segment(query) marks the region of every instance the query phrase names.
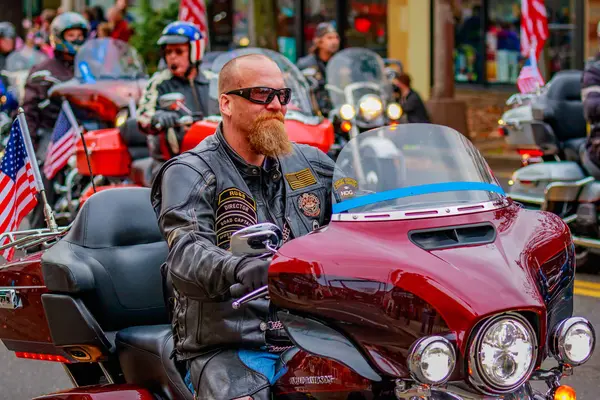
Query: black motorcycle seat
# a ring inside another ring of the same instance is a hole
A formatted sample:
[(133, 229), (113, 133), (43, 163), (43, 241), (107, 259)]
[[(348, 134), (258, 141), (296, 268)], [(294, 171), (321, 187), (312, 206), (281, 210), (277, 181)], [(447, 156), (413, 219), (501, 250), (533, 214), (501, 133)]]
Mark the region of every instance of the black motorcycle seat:
[(132, 162), (131, 169), (131, 176), (130, 176), (134, 183), (138, 184), (145, 187), (151, 187), (152, 181), (152, 168), (153, 160), (150, 156), (145, 158), (139, 159)]
[(137, 160), (142, 158), (149, 157), (150, 153), (148, 148), (146, 136), (140, 132), (135, 118), (128, 118), (119, 130), (120, 134), (124, 142), (127, 146), (130, 154), (133, 160)]
[(127, 383), (140, 385), (171, 400), (193, 400), (193, 395), (185, 384), (183, 377), (186, 373), (184, 365), (176, 362), (171, 356), (174, 346), (173, 336), (170, 325), (156, 325), (154, 326), (140, 326), (127, 328), (118, 332), (116, 338), (116, 346), (120, 364)]
[(135, 325), (154, 325), (169, 322), (162, 290), (161, 264), (167, 259), (168, 247), (158, 227), (157, 219), (150, 201), (150, 188), (111, 188), (96, 193), (85, 202), (68, 233), (42, 255), (42, 271), (45, 284), (51, 293), (66, 294), (82, 300), (104, 331), (116, 331)]
[(584, 146), (587, 140), (586, 136), (581, 138), (571, 139), (566, 141), (562, 143), (563, 151), (564, 152), (566, 161), (573, 161), (578, 162), (580, 159), (580, 153), (583, 146)]

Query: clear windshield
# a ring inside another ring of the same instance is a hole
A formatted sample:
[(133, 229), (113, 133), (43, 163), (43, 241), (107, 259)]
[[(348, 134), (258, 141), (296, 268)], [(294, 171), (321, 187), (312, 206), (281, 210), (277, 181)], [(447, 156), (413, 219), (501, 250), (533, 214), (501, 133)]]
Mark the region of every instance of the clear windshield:
[(91, 83), (96, 80), (109, 79), (141, 79), (146, 77), (146, 69), (143, 61), (135, 49), (128, 44), (122, 41), (110, 38), (98, 38), (88, 40), (79, 50), (75, 59), (75, 77), (80, 80)]
[(355, 213), (433, 208), (479, 203), (501, 199), (504, 193), (483, 157), (467, 138), (449, 127), (430, 124), (403, 124), (375, 129), (362, 133), (343, 147), (336, 161), (332, 193), (335, 213), (348, 211)]
[(327, 64), (326, 72), (327, 76), (327, 87), (334, 106), (338, 107), (344, 104), (349, 104), (356, 106), (362, 97), (369, 94), (374, 94), (380, 96), (384, 102), (388, 100), (389, 84), (386, 77), (383, 59), (378, 54), (371, 50), (363, 48), (349, 48), (340, 51), (333, 56)]
[(304, 76), (300, 71), (291, 61), (281, 54), (272, 50), (260, 48), (244, 48), (234, 50), (220, 55), (213, 61), (209, 71), (205, 71), (205, 75), (210, 79), (210, 95), (214, 100), (218, 99), (218, 75), (223, 66), (229, 61), (239, 56), (249, 54), (262, 54), (270, 58), (277, 63), (283, 74), (286, 87), (292, 88), (292, 98), (287, 108), (290, 112), (299, 112), (306, 115), (314, 115), (310, 98), (310, 87), (308, 82)]
[(43, 53), (32, 48), (25, 47), (17, 51), (13, 52), (7, 57), (5, 65), (5, 71), (11, 72), (22, 71), (29, 71), (30, 68), (48, 59), (48, 56)]

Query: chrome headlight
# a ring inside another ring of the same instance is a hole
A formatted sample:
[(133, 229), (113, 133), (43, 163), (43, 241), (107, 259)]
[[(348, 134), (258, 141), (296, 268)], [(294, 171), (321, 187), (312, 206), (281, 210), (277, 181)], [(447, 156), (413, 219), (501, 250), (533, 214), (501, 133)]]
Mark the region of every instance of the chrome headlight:
[(342, 119), (347, 120), (351, 120), (355, 117), (356, 113), (356, 112), (353, 106), (349, 104), (345, 104), (341, 106), (340, 111), (340, 115)]
[(574, 317), (562, 321), (555, 329), (551, 337), (550, 349), (553, 356), (559, 361), (575, 366), (581, 365), (588, 361), (593, 353), (595, 346), (595, 332), (590, 322), (584, 318), (578, 317)]
[(362, 117), (367, 121), (371, 121), (377, 118), (382, 114), (383, 110), (383, 104), (381, 100), (378, 96), (372, 94), (368, 94), (361, 97), (359, 101), (359, 107)]
[(387, 115), (389, 119), (394, 120), (399, 120), (403, 113), (403, 111), (400, 105), (396, 103), (392, 103), (387, 106)]
[(492, 394), (506, 393), (511, 392), (523, 384), (530, 376), (534, 368), (537, 355), (537, 338), (529, 322), (517, 314), (506, 314), (489, 320), (483, 324), (471, 342), (469, 354), (469, 372), (471, 382), (485, 393)]
[(425, 337), (417, 341), (411, 346), (407, 360), (409, 370), (413, 379), (422, 384), (435, 385), (446, 383), (450, 377), (454, 369), (456, 362), (456, 354), (453, 346), (448, 340), (440, 336)]
[(115, 127), (119, 127), (125, 123), (129, 116), (129, 111), (126, 109), (122, 109), (117, 113), (115, 121)]

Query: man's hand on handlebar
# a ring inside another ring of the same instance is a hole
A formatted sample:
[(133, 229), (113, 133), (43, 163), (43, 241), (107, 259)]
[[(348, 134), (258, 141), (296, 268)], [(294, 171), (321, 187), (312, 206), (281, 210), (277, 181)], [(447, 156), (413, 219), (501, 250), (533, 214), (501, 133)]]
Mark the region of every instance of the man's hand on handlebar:
[(173, 127), (176, 125), (179, 119), (179, 113), (172, 111), (160, 110), (155, 113), (152, 119), (152, 124), (155, 128), (159, 130), (166, 129)]
[(270, 264), (271, 259), (251, 258), (246, 258), (240, 262), (236, 270), (235, 277), (237, 282), (238, 282), (244, 286), (248, 292), (258, 289), (267, 284), (268, 269)]

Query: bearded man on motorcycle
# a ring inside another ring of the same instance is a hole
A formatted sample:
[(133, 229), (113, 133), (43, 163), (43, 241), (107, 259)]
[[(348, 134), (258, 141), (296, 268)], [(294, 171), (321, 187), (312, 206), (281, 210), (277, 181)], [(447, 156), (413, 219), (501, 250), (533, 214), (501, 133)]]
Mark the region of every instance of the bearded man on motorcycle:
[(59, 100), (51, 102), (48, 98), (48, 92), (51, 86), (46, 82), (35, 82), (28, 79), (31, 75), (37, 72), (46, 70), (50, 72), (53, 77), (61, 81), (72, 79), (74, 75), (74, 61), (76, 53), (87, 37), (90, 29), (88, 21), (80, 14), (73, 12), (67, 12), (55, 17), (50, 26), (50, 41), (54, 54), (54, 58), (49, 59), (31, 68), (25, 87), (25, 93), (23, 107), (25, 115), (34, 146), (40, 158), (44, 158), (46, 147), (59, 114), (61, 105)]
[(196, 117), (200, 117), (208, 115), (209, 93), (209, 82), (199, 68), (203, 53), (203, 36), (198, 28), (192, 23), (181, 21), (176, 21), (165, 27), (157, 43), (161, 48), (167, 68), (155, 74), (150, 80), (141, 97), (138, 109), (138, 126), (141, 132), (148, 135), (148, 146), (153, 159), (152, 176), (156, 173), (162, 164), (166, 161), (163, 149), (167, 149), (171, 157), (178, 154), (178, 149), (185, 132), (185, 128), (176, 126), (181, 115), (176, 111), (159, 109), (158, 102), (160, 96), (167, 93), (177, 92), (184, 95), (186, 107), (193, 112)]
[(334, 27), (331, 23), (323, 22), (318, 25), (316, 29), (313, 47), (310, 54), (298, 60), (297, 65), (300, 70), (305, 70), (311, 68), (316, 71), (314, 77), (318, 83), (318, 87), (314, 91), (316, 99), (322, 114), (327, 116), (333, 107), (327, 91), (325, 87), (327, 81), (326, 70), (327, 63), (339, 49), (340, 45), (340, 39), (339, 35)]
[[(237, 230), (257, 223), (270, 222), (279, 226), (284, 233), (284, 240), (300, 237), (329, 222), (331, 215), (331, 186), (334, 164), (324, 152), (313, 147), (291, 143), (285, 130), (284, 119), (292, 90), (284, 87), (283, 75), (277, 64), (264, 55), (251, 54), (238, 57), (225, 64), (219, 75), (219, 108), (223, 119), (216, 131), (193, 149), (175, 157), (164, 164), (153, 183), (151, 197), (161, 230), (169, 246), (166, 267), (174, 289), (174, 337), (178, 358), (188, 362), (196, 398), (218, 400), (243, 399), (270, 400), (270, 386), (278, 377), (281, 347), (290, 344), (267, 301), (263, 299), (251, 302), (244, 310), (232, 310), (231, 286), (240, 283), (250, 292), (267, 283), (268, 259), (235, 256), (229, 252), (231, 234)], [(257, 364), (266, 365), (266, 369), (258, 368)]]

